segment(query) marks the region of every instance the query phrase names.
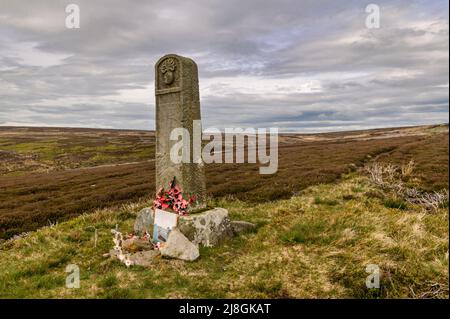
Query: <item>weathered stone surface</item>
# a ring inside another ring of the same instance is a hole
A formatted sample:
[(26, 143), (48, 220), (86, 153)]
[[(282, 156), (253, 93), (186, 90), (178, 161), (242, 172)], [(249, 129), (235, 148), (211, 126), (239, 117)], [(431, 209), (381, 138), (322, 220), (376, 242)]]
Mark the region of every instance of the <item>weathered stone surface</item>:
[(199, 250), (198, 245), (193, 243), (176, 228), (171, 230), (171, 231), (166, 242), (160, 249), (161, 255), (164, 256), (189, 261), (193, 261), (199, 257)]
[(137, 217), (134, 224), (134, 233), (139, 236), (143, 236), (146, 232), (150, 234), (152, 234), (153, 227), (154, 221), (154, 213), (152, 209), (150, 208), (143, 208), (137, 215)]
[(149, 250), (153, 248), (153, 246), (149, 241), (149, 240), (140, 239), (140, 238), (135, 237), (133, 238), (127, 239), (122, 242), (122, 249), (128, 252), (137, 252), (143, 250)]
[(137, 265), (141, 266), (148, 267), (154, 262), (155, 257), (159, 256), (161, 254), (159, 250), (145, 250), (147, 251), (142, 251), (134, 253), (129, 256), (129, 259), (132, 263), (132, 265)]
[(202, 213), (189, 215), (190, 216), (180, 216), (178, 223), (178, 229), (191, 241), (195, 244), (201, 244), (204, 246), (213, 246), (228, 238), (233, 236), (233, 232), (227, 210), (223, 208), (214, 208), (214, 209), (206, 211)]
[(251, 232), (255, 230), (256, 229), (256, 225), (252, 223), (244, 221), (231, 221), (231, 226), (234, 234), (237, 235), (242, 233)]
[[(204, 164), (199, 153), (194, 159), (193, 145), (196, 140), (201, 138), (201, 124), (194, 130), (194, 120), (201, 121), (197, 65), (193, 60), (173, 54), (169, 54), (162, 57), (155, 65), (156, 124), (156, 152), (155, 156), (156, 182), (156, 191), (161, 187), (167, 188), (174, 176), (186, 195), (196, 195), (197, 199), (196, 208), (205, 207), (206, 195)], [(176, 128), (185, 129), (189, 134), (189, 140), (190, 158), (189, 163), (183, 162), (176, 164), (170, 158), (170, 150), (177, 141), (170, 140), (171, 131)]]
[(109, 253), (104, 255), (104, 256), (108, 256), (113, 257), (113, 258), (118, 256), (118, 251), (114, 249), (110, 249)]

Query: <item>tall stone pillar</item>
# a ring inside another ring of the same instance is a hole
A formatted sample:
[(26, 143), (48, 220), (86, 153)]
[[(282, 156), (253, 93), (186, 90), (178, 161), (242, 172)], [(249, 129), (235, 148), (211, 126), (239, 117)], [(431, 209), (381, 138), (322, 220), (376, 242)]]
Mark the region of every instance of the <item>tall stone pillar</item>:
[[(155, 156), (156, 178), (156, 190), (163, 186), (166, 190), (171, 180), (175, 177), (186, 196), (195, 195), (199, 201), (194, 208), (200, 208), (205, 206), (206, 196), (204, 165), (201, 159), (194, 162), (193, 155), (194, 129), (193, 120), (201, 120), (197, 65), (192, 59), (172, 54), (168, 54), (159, 59), (155, 66), (156, 125), (156, 152)], [(174, 163), (170, 157), (170, 150), (177, 141), (170, 141), (171, 131), (176, 128), (186, 129), (189, 134), (190, 159), (189, 163)]]

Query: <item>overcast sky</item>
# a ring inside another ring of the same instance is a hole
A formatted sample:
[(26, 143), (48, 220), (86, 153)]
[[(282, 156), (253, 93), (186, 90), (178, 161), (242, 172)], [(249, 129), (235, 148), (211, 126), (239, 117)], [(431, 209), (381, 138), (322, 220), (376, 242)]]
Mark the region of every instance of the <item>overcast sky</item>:
[[(96, 127), (107, 128), (154, 129), (154, 64), (161, 55), (173, 53), (193, 58), (199, 66), (201, 106), (204, 127), (277, 127), (285, 131), (308, 132), (345, 130), (448, 122), (449, 98), (449, 32), (448, 1), (374, 1), (226, 0), (180, 1), (70, 0), (0, 0), (0, 125)], [(80, 29), (66, 29), (65, 24), (65, 6), (71, 3), (79, 4), (82, 23)], [(366, 5), (372, 2), (380, 6), (381, 12), (380, 29), (366, 28)]]

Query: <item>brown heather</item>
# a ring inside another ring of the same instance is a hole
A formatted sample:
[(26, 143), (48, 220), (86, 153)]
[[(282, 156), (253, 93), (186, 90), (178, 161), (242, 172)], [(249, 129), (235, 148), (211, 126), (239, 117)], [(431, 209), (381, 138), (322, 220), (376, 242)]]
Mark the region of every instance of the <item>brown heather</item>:
[[(0, 162), (10, 170), (0, 178), (0, 237), (5, 239), (14, 235), (68, 219), (96, 209), (114, 206), (152, 198), (154, 190), (154, 132), (77, 129), (0, 128), (0, 148), (3, 152)], [(418, 186), (428, 190), (448, 188), (448, 126), (384, 129), (364, 131), (305, 135), (287, 134), (280, 136), (278, 173), (271, 175), (259, 175), (259, 164), (207, 164), (206, 173), (210, 198), (231, 197), (251, 203), (257, 203), (289, 198), (311, 185), (335, 182), (344, 173), (354, 170), (375, 158), (399, 163), (414, 159), (416, 166)]]

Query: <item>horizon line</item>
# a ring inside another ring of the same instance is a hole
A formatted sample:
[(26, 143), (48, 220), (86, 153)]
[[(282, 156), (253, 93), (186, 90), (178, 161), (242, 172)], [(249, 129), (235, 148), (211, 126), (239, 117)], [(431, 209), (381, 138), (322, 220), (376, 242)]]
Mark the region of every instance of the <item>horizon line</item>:
[[(449, 122), (440, 122), (442, 123), (426, 124), (412, 125), (390, 126), (383, 126), (366, 128), (345, 130), (323, 131), (314, 132), (296, 131), (279, 131), (279, 134), (324, 134), (328, 133), (349, 132), (366, 131), (370, 130), (389, 129), (402, 129), (418, 127), (422, 127), (445, 126), (449, 126)], [(75, 126), (38, 126), (6, 125), (0, 125), (0, 129), (10, 128), (37, 129), (54, 129), (85, 130), (123, 131), (131, 131), (152, 132), (156, 132), (156, 130), (137, 129), (127, 128), (102, 128)], [(208, 133), (208, 131), (206, 130), (201, 133)], [(221, 133), (224, 133), (224, 130), (220, 129)], [(265, 129), (270, 129), (270, 127), (266, 127)]]

